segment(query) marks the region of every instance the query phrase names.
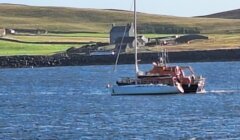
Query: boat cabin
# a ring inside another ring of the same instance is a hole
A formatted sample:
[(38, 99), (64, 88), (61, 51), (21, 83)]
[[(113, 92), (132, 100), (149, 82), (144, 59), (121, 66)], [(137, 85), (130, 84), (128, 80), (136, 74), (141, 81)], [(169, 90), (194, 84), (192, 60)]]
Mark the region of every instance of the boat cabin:
[[(175, 77), (177, 80), (178, 81), (183, 84), (190, 84), (194, 82), (195, 76), (194, 78), (194, 73), (191, 67), (187, 66), (187, 67), (174, 66), (170, 66), (164, 65), (158, 64), (160, 65), (154, 65), (151, 71), (146, 72), (145, 77)], [(140, 78), (142, 77), (143, 79), (143, 76), (139, 76)], [(185, 74), (186, 72), (187, 74), (187, 75)]]

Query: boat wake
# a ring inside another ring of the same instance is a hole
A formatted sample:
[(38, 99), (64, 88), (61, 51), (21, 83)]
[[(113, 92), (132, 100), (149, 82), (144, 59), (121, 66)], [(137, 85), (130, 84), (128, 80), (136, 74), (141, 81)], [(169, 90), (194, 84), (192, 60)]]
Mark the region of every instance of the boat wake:
[(196, 92), (202, 94), (203, 93), (207, 93), (208, 91), (207, 92), (204, 88), (203, 90)]
[(103, 95), (110, 94), (108, 90), (104, 91), (102, 90), (92, 90), (88, 92), (80, 93), (83, 95)]
[(233, 90), (235, 89), (231, 90), (228, 89), (224, 90), (226, 89), (222, 89), (220, 90), (214, 90), (206, 91), (206, 93), (215, 93), (219, 94), (230, 93), (240, 93), (240, 90)]

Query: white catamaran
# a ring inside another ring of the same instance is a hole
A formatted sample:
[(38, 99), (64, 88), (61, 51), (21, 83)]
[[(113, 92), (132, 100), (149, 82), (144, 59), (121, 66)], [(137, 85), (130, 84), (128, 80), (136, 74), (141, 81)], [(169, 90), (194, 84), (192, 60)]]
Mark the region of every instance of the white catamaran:
[[(137, 33), (137, 19), (136, 4), (136, 0), (134, 0), (134, 34), (135, 40), (134, 44), (135, 50), (135, 73), (136, 73), (134, 78), (127, 77), (120, 80), (116, 82), (116, 84), (112, 86), (111, 91), (112, 89), (112, 95), (155, 95), (170, 94), (174, 94), (183, 93), (184, 91), (181, 85), (177, 80), (176, 77), (166, 76), (162, 77), (158, 77), (159, 80), (145, 81), (144, 79), (138, 78), (142, 75), (144, 75), (143, 73), (139, 71), (138, 64), (138, 58)], [(165, 82), (160, 82), (163, 81)]]

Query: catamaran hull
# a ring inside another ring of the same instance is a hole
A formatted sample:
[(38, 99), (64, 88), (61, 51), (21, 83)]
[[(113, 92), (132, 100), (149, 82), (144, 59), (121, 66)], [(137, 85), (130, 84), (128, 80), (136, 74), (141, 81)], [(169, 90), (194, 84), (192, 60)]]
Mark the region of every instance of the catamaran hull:
[(158, 85), (126, 85), (122, 86), (114, 85), (112, 88), (112, 95), (157, 95), (174, 94), (178, 94), (183, 92), (183, 89), (180, 87), (176, 86)]
[(184, 93), (202, 93), (200, 92), (204, 91), (204, 87), (205, 86), (196, 84), (186, 85), (187, 84), (183, 85), (182, 86), (184, 90)]
[(182, 88), (184, 89), (184, 93), (200, 93), (204, 91), (205, 79), (200, 79), (197, 83), (193, 84), (182, 84)]
[(197, 93), (198, 89), (198, 85), (197, 84), (193, 85), (189, 85), (183, 84), (182, 86), (184, 90), (184, 93)]

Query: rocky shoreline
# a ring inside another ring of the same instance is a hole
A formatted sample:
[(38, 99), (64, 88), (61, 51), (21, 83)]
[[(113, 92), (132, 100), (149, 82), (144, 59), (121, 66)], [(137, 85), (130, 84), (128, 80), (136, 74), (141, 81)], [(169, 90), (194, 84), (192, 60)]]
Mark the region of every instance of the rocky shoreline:
[[(58, 54), (50, 56), (30, 56), (26, 55), (20, 56), (0, 56), (0, 68), (23, 68), (44, 67), (67, 66), (73, 66), (96, 65), (110, 65), (115, 64), (116, 56), (110, 55), (106, 55), (90, 56), (74, 54)], [(169, 52), (169, 58), (170, 62), (178, 63), (185, 62), (206, 62), (229, 61), (240, 61), (240, 49), (223, 49), (219, 50), (194, 51), (171, 52)], [(158, 53), (140, 53), (139, 55), (140, 63), (144, 64), (145, 63), (151, 63), (158, 59)], [(130, 64), (134, 63), (134, 54), (121, 54), (119, 61), (119, 64)]]

